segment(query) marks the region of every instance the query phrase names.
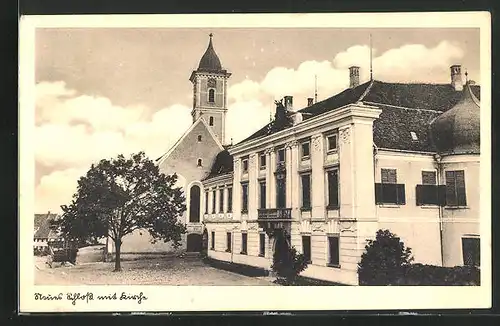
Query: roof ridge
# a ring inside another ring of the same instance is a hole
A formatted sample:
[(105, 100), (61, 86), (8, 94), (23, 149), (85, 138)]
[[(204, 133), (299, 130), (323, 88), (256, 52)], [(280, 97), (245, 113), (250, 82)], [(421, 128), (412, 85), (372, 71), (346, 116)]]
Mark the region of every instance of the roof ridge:
[(372, 87), (375, 81), (373, 78), (370, 82), (370, 83), (365, 91), (360, 97), (357, 101), (358, 102), (362, 101), (367, 94), (368, 94)]
[(427, 112), (443, 113), (444, 111), (439, 110), (435, 110), (418, 108), (414, 108), (399, 106), (377, 102), (367, 101), (363, 103), (367, 103), (368, 104), (381, 105), (396, 108), (408, 110), (424, 111)]

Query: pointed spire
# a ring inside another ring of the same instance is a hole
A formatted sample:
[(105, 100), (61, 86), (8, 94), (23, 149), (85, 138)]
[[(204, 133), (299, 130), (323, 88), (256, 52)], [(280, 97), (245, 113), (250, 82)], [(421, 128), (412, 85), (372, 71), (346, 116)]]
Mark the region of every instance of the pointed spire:
[(209, 33), (209, 43), (207, 48), (205, 52), (200, 61), (198, 69), (201, 70), (215, 71), (219, 71), (222, 70), (222, 66), (220, 62), (220, 60), (214, 49), (212, 40), (213, 36), (213, 33)]

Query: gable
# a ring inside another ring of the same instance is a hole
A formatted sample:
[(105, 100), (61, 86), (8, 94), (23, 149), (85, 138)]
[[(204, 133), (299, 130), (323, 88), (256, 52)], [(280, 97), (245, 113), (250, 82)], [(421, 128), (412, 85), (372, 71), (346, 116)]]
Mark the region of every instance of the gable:
[[(179, 140), (174, 146), (159, 162), (159, 167), (161, 172), (167, 174), (176, 173), (181, 175), (185, 178), (187, 183), (196, 180), (202, 180), (209, 172), (214, 160), (217, 155), (223, 148), (213, 133), (203, 120), (199, 119), (192, 126)], [(198, 159), (202, 159), (202, 166), (198, 167)], [(198, 136), (201, 136), (201, 141), (198, 141)]]

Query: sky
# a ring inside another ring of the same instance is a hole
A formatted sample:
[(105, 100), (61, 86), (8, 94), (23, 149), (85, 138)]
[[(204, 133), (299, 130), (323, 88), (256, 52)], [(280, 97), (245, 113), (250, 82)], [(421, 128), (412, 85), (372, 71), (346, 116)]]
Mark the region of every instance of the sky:
[(318, 100), (330, 97), (349, 86), (348, 67), (352, 65), (360, 66), (361, 82), (369, 81), (370, 53), (370, 33), (372, 37), (372, 62), (374, 79), (390, 82), (450, 83), (450, 65), (461, 64), (463, 73), (467, 69), (469, 79), (479, 81), (479, 29), (342, 29), (336, 28), (222, 29), (94, 28), (38, 28), (36, 32), (35, 59), (36, 100), (35, 117), (35, 213), (61, 212), (60, 205), (69, 204), (79, 177), (84, 175), (93, 162), (118, 155), (144, 151), (151, 159), (155, 159), (167, 151), (191, 124), (192, 85), (189, 80), (208, 44), (208, 34), (213, 33), (213, 44), (224, 68), (232, 73), (228, 86), (227, 143), (241, 140), (267, 123), (274, 108), (274, 100), (289, 94), (294, 97), (294, 106), (299, 109), (305, 106), (308, 97), (313, 97), (317, 77)]

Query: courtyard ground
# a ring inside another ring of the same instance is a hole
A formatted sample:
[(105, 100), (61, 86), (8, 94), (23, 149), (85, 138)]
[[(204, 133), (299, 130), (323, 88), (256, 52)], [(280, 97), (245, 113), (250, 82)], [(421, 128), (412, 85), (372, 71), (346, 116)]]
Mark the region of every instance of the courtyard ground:
[(35, 257), (35, 285), (42, 285), (171, 285), (198, 285), (202, 286), (217, 285), (246, 285), (273, 286), (271, 277), (250, 277), (208, 266), (196, 257), (178, 257), (155, 255), (153, 256), (143, 256), (125, 257), (121, 263), (122, 272), (113, 272), (115, 262), (98, 262), (82, 263), (72, 266), (60, 266), (56, 262), (52, 269), (45, 264), (46, 257)]

